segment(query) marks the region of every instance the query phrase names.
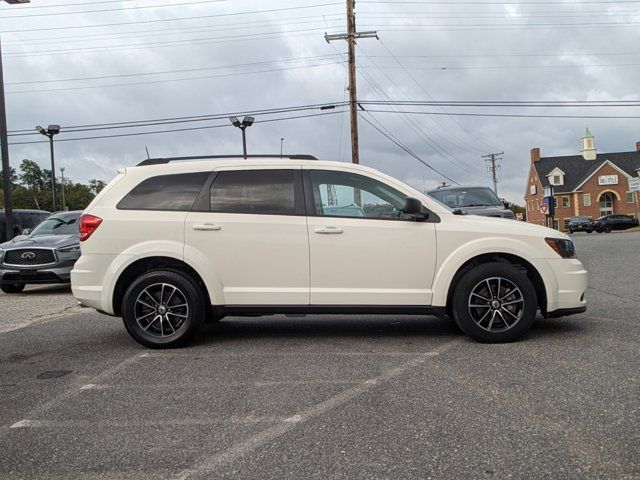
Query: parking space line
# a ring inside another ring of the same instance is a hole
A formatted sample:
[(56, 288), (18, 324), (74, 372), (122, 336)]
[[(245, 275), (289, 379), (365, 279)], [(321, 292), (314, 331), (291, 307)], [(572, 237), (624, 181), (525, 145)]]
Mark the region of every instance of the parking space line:
[[(26, 418), (32, 418), (40, 416), (48, 410), (77, 395), (82, 391), (85, 385), (79, 386), (75, 386), (65, 391), (46, 402), (39, 405), (26, 414)], [(91, 381), (90, 385), (96, 385), (114, 373), (115, 373), (130, 365), (139, 359), (144, 353), (136, 353), (136, 354), (127, 358), (115, 365), (105, 370), (96, 376)], [(10, 430), (5, 427), (5, 428), (0, 429), (0, 438)], [(22, 421), (18, 421), (13, 423), (11, 426), (18, 424)]]
[(385, 356), (398, 357), (418, 357), (424, 354), (421, 352), (410, 352), (394, 351), (386, 352), (382, 351), (366, 352), (351, 352), (337, 351), (333, 352), (321, 351), (289, 352), (245, 352), (228, 352), (220, 353), (213, 351), (195, 353), (169, 352), (151, 352), (146, 355), (147, 358), (183, 358), (187, 359), (200, 358), (206, 353), (208, 358), (229, 357), (240, 357), (244, 358), (251, 357), (294, 357), (301, 356), (305, 357), (312, 356), (365, 356), (383, 357)]
[(271, 424), (285, 422), (292, 422), (295, 416), (254, 416), (233, 416), (226, 418), (196, 418), (174, 419), (152, 420), (132, 420), (128, 419), (118, 420), (39, 420), (27, 419), (16, 422), (9, 427), (10, 429), (25, 428), (89, 428), (93, 429), (100, 428), (154, 427), (168, 427), (222, 425), (253, 425), (263, 423)]
[(286, 421), (270, 427), (231, 447), (220, 453), (203, 459), (191, 468), (179, 473), (176, 478), (180, 480), (186, 480), (195, 476), (211, 477), (219, 467), (233, 462), (250, 452), (282, 436), (301, 425), (306, 423), (352, 401), (377, 386), (386, 383), (412, 369), (422, 365), (434, 357), (465, 341), (460, 338), (456, 338), (428, 352), (415, 356), (410, 360), (396, 367), (389, 369), (378, 376), (364, 381), (292, 416)]

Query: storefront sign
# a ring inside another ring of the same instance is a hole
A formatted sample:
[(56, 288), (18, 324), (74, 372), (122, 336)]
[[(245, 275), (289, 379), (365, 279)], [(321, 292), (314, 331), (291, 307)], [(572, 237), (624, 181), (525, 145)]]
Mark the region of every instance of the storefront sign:
[(618, 175), (603, 175), (598, 177), (598, 185), (617, 185), (618, 183)]
[(629, 191), (640, 191), (640, 177), (636, 178), (629, 178), (628, 181), (629, 187)]

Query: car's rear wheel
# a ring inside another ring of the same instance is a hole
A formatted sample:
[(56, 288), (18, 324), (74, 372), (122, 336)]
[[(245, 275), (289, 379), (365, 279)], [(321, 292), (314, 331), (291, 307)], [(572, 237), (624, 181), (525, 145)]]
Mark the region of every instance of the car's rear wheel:
[(589, 234), (593, 232), (593, 230), (592, 229), (588, 229), (585, 231)]
[(480, 265), (467, 272), (460, 280), (455, 289), (452, 300), (452, 310), (454, 319), (461, 330), (479, 342), (492, 343), (499, 343), (515, 341), (528, 331), (535, 319), (537, 308), (537, 298), (535, 289), (525, 273), (513, 265), (495, 262)]
[(0, 290), (5, 293), (10, 294), (16, 294), (21, 293), (24, 289), (26, 285), (24, 284), (2, 284), (4, 285), (0, 285)]
[(131, 284), (124, 295), (122, 309), (125, 327), (132, 337), (141, 344), (153, 348), (166, 348), (178, 346), (190, 340), (197, 332), (205, 319), (208, 305), (200, 286), (185, 274), (171, 270), (157, 270), (141, 275)]
[(568, 232), (569, 234), (573, 234), (574, 232), (574, 230), (570, 228), (569, 227)]
[(604, 233), (611, 233), (612, 229), (612, 226), (610, 225), (605, 225), (602, 230), (603, 230)]

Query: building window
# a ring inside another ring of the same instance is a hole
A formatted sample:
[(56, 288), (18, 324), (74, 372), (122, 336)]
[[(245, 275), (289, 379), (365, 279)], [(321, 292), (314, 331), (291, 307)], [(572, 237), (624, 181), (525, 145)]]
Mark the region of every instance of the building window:
[(570, 207), (570, 197), (566, 196), (565, 196), (563, 197), (562, 198), (562, 206), (565, 207)]
[(561, 183), (561, 177), (558, 175), (554, 175), (553, 178), (553, 184), (556, 185), (560, 185)]
[(530, 193), (531, 195), (535, 195), (537, 193), (537, 189), (536, 185), (532, 184), (531, 186), (530, 184)]
[(613, 203), (614, 201), (613, 194), (609, 192), (605, 192), (607, 193), (602, 194), (600, 198), (599, 206), (600, 214), (601, 216), (613, 214)]
[(554, 197), (553, 200), (554, 204), (554, 208), (557, 208), (558, 206), (558, 202), (557, 197)]
[(583, 205), (587, 207), (590, 206), (591, 206), (591, 198), (590, 194), (583, 194)]
[(634, 192), (626, 192), (627, 203), (634, 203)]

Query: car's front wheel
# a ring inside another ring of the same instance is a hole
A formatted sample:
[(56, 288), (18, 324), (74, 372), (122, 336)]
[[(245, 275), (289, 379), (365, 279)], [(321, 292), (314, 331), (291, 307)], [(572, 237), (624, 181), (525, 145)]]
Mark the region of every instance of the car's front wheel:
[(610, 225), (605, 225), (602, 230), (605, 233), (611, 233), (612, 229), (612, 226)]
[(4, 285), (0, 285), (0, 290), (5, 293), (10, 294), (16, 294), (21, 293), (24, 289), (26, 285), (24, 284), (2, 284)]
[(537, 298), (535, 289), (525, 273), (511, 264), (495, 262), (480, 265), (467, 272), (460, 280), (455, 289), (452, 300), (452, 312), (455, 321), (462, 331), (478, 341), (488, 343), (499, 343), (515, 341), (528, 331), (535, 319), (537, 308)]
[(122, 305), (123, 319), (126, 329), (134, 339), (143, 345), (153, 348), (166, 348), (178, 346), (188, 341), (196, 334), (203, 322), (210, 307), (207, 302), (200, 286), (188, 276), (180, 272), (172, 270), (155, 270), (142, 275), (131, 283), (124, 296)]

